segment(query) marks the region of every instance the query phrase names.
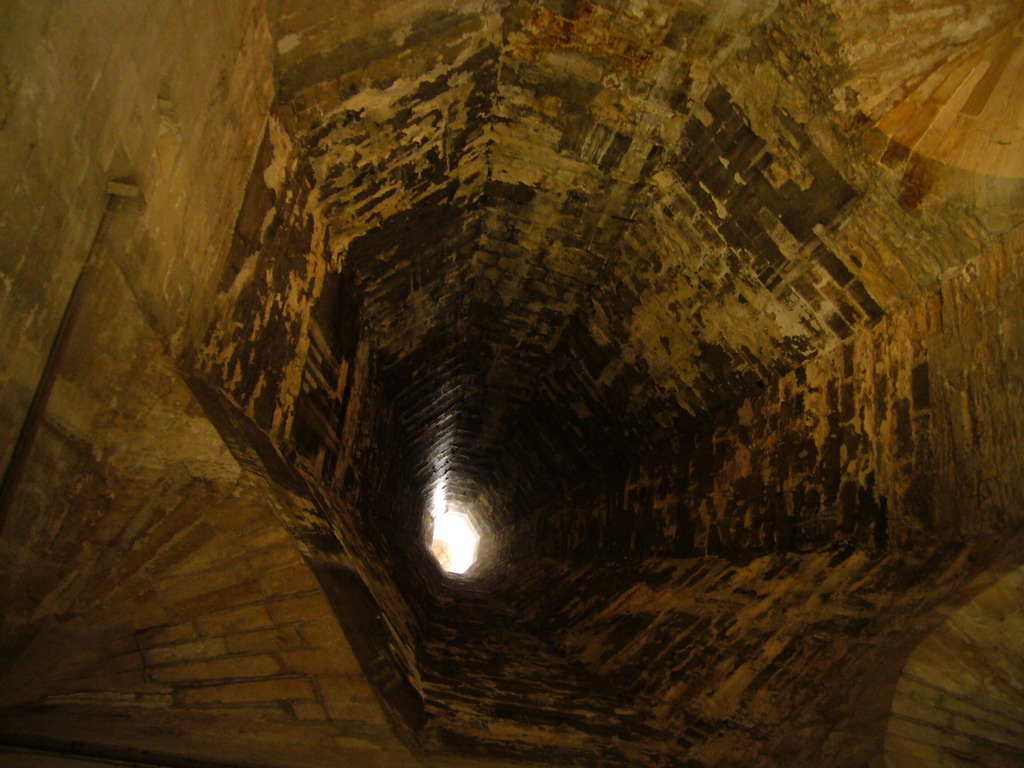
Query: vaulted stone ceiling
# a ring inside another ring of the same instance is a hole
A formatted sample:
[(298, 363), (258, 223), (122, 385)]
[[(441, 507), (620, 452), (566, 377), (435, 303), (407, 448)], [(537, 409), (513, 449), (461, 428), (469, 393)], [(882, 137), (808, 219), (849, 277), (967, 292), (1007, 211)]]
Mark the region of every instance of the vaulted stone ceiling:
[[(999, 628), (1014, 612), (1024, 513), (1024, 304), (1024, 21), (1015, 0), (655, 0), (505, 1), (155, 0), (150, 4), (35, 1), (0, 9), (0, 229), (0, 452), (7, 468), (0, 494), (0, 741), (130, 760), (319, 766), (480, 765), (708, 766), (921, 768), (913, 737), (932, 647), (951, 637), (983, 658), (939, 697), (950, 714), (1014, 706), (1015, 678), (986, 691), (976, 678), (1017, 662)], [(471, 506), (486, 536), (480, 565), (466, 580), (443, 576), (425, 547), (428, 502), (440, 493)], [(928, 746), (955, 767), (974, 749), (1017, 766), (1022, 748), (1001, 710)], [(983, 605), (945, 619), (976, 596)]]
[[(951, 175), (929, 156), (912, 156), (888, 109), (920, 89), (946, 61), (1003, 60), (1014, 50), (983, 53), (1020, 16), (1013, 3), (938, 4), (893, 11), (886, 3), (625, 3), (553, 2), (388, 4), (355, 10), (330, 4), (284, 2), (277, 31), (279, 102), (313, 176), (314, 196), (323, 213), (327, 248), (354, 284), (389, 386), (420, 452), (426, 473), (499, 489), (506, 506), (522, 507), (687, 428), (694, 418), (752, 393), (801, 362), (841, 342), (935, 285), (941, 276), (978, 253), (986, 241), (985, 221), (1019, 208), (1019, 188), (982, 212), (968, 190), (923, 201)], [(939, 110), (965, 110), (956, 99), (988, 104), (997, 83), (967, 81), (974, 69), (964, 67), (947, 77)], [(976, 130), (942, 150), (970, 158), (990, 155)]]

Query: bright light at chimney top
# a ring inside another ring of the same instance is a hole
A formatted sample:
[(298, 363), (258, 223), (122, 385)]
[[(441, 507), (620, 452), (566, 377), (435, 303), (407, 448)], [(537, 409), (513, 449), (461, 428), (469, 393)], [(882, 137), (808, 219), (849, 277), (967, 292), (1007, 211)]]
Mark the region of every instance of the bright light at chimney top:
[(430, 548), (441, 567), (448, 573), (463, 574), (476, 562), (479, 535), (469, 516), (464, 512), (453, 510), (448, 502), (443, 484), (439, 483), (434, 490), (430, 512), (433, 519), (433, 533)]

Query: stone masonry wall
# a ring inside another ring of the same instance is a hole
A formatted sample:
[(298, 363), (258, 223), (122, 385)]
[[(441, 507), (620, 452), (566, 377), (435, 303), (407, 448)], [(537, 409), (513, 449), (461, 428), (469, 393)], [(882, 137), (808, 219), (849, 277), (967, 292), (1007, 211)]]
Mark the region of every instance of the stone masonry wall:
[[(602, 681), (590, 690), (619, 691), (616, 711), (637, 720), (665, 743), (646, 742), (647, 749), (662, 751), (666, 765), (716, 766), (882, 768), (882, 745), (892, 697), (904, 663), (916, 646), (958, 605), (991, 581), (982, 571), (1004, 572), (1022, 560), (1020, 544), (991, 541), (964, 546), (951, 545), (880, 556), (854, 552), (767, 555), (739, 564), (720, 557), (649, 559), (641, 563), (618, 560), (570, 564), (554, 560), (528, 561), (514, 574), (513, 611), (530, 626), (540, 642), (571, 660), (580, 676), (587, 673)], [(495, 685), (490, 695), (497, 698), (503, 690)]]
[[(1024, 314), (1018, 301), (1024, 245), (1019, 227), (987, 253), (958, 271), (927, 299), (890, 315), (877, 326), (786, 375), (732, 411), (724, 411), (705, 421), (695, 440), (672, 435), (653, 456), (642, 457), (607, 480), (602, 495), (581, 491), (566, 501), (554, 501), (534, 515), (524, 539), (543, 551), (584, 555), (595, 551), (701, 553), (734, 555), (843, 546), (883, 550), (1018, 528), (1022, 521), (1022, 421), (1021, 355)], [(962, 507), (962, 499), (972, 499), (970, 510)]]
[(312, 174), (292, 136), (276, 114), (271, 117), (238, 216), (212, 322), (202, 343), (182, 356), (190, 381), (206, 412), (244, 467), (271, 487), (284, 525), (300, 544), (354, 642), (363, 667), (395, 708), (396, 718), (413, 729), (422, 716), (415, 656), (425, 608), (408, 573), (419, 573), (408, 554), (422, 551), (394, 530), (413, 519), (420, 495), (412, 492), (409, 456), (393, 410), (379, 386), (377, 357), (367, 336), (363, 307), (337, 254), (331, 249)]
[(694, 546), (703, 551), (804, 549), (834, 542), (885, 550), (889, 544), (904, 548), (930, 541), (968, 538), (987, 532), (1009, 532), (1021, 525), (1024, 427), (1019, 414), (1023, 401), (1021, 348), (1024, 314), (1017, 298), (1022, 287), (1023, 232), (1018, 228), (988, 253), (967, 265), (924, 301), (888, 317), (879, 326), (788, 375), (720, 420), (697, 442), (690, 467), (689, 507), (696, 527)]
[(209, 306), (225, 247), (272, 96), (270, 31), (262, 0), (233, 0), (208, 5), (166, 0), (141, 5), (133, 2), (39, 2), (5, 3), (0, 31), (0, 141), (2, 161), (0, 281), (0, 382), (6, 395), (0, 413), (0, 465), (5, 466), (75, 280), (90, 251), (106, 206), (108, 180), (127, 180), (139, 186), (145, 205), (106, 240), (118, 250), (121, 264), (165, 342), (183, 346), (189, 335), (206, 327), (201, 313)]
[(274, 497), (246, 476), (206, 417), (136, 303), (127, 282), (117, 268), (107, 264), (89, 290), (90, 308), (72, 332), (43, 422), (0, 540), (0, 732), (3, 739), (39, 738), (51, 744), (77, 739), (117, 750), (132, 749), (211, 759), (223, 758), (228, 749), (239, 761), (272, 759), (276, 765), (329, 765), (342, 753), (355, 765), (407, 765), (408, 754), (396, 739), (316, 577), (278, 518)]

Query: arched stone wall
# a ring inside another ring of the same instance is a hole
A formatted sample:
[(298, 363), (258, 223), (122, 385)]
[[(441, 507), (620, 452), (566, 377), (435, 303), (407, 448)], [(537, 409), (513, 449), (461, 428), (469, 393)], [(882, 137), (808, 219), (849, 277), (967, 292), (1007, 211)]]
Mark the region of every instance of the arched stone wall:
[(989, 573), (980, 579), (995, 582), (955, 612), (920, 644), (908, 660), (898, 682), (885, 739), (886, 768), (960, 768), (981, 765), (991, 768), (1011, 768), (1024, 764), (1024, 566), (997, 578)]

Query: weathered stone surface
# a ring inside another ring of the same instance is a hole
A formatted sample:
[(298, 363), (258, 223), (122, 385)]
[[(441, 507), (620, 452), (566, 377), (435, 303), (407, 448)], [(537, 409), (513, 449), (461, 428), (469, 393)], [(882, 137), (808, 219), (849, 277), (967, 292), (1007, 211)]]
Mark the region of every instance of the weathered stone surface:
[(75, 278), (90, 252), (106, 202), (107, 181), (126, 177), (139, 185), (145, 204), (143, 212), (120, 214), (104, 244), (124, 268), (150, 319), (180, 348), (203, 331), (225, 252), (224, 247), (272, 96), (270, 30), (260, 2), (228, 2), (215, 8), (161, 0), (143, 12), (117, 4), (16, 3), (5, 6), (2, 43), (3, 209), (2, 292), (2, 385), (6, 396), (0, 416), (0, 459), (5, 464)]
[[(521, 527), (520, 541), (535, 542), (544, 553), (646, 552), (741, 554), (808, 550), (830, 545), (885, 550), (892, 544), (907, 547), (934, 541), (962, 540), (986, 530), (1013, 530), (1020, 525), (1022, 455), (1016, 448), (1024, 442), (1016, 416), (1019, 351), (1005, 340), (1022, 321), (1020, 304), (1013, 297), (1022, 289), (1017, 234), (1010, 234), (991, 250), (955, 273), (938, 291), (917, 304), (892, 313), (871, 329), (777, 380), (761, 394), (705, 423), (694, 435), (682, 435), (651, 456), (640, 455), (607, 478), (603, 492), (587, 483), (570, 496), (541, 507)], [(975, 502), (969, 515), (963, 513), (964, 492)]]
[[(616, 690), (618, 739), (628, 739), (632, 711), (677, 737), (665, 765), (686, 755), (697, 765), (726, 765), (739, 759), (750, 765), (775, 766), (782, 754), (791, 765), (878, 765), (888, 706), (903, 663), (915, 645), (942, 622), (942, 605), (956, 604), (978, 591), (978, 561), (990, 558), (993, 552), (955, 546), (877, 557), (864, 552), (822, 552), (805, 555), (767, 555), (739, 566), (722, 558), (656, 559), (570, 565), (548, 560), (535, 573), (516, 571), (515, 609), (539, 635), (591, 673), (600, 675), (606, 696)], [(1002, 556), (1003, 567), (1020, 556), (1011, 549)], [(504, 693), (499, 688), (480, 698), (493, 698)], [(465, 653), (448, 645), (454, 659)]]
[(914, 651), (902, 673), (893, 702), (885, 746), (886, 761), (889, 766), (928, 764), (957, 766), (965, 753), (994, 766), (1010, 766), (1018, 762), (1024, 747), (1020, 722), (1021, 660), (1017, 639), (1024, 616), (1021, 607), (1022, 573), (1020, 568), (1007, 574), (985, 574), (989, 586), (953, 614)]
[[(866, 766), (1020, 756), (1012, 742), (989, 749), (1017, 683), (987, 687), (970, 671), (936, 694), (936, 643), (979, 661), (974, 670), (1007, 665), (994, 621), (968, 620), (985, 578), (1019, 567), (1024, 473), (1021, 372), (1024, 221), (1021, 7), (1010, 0), (780, 0), (776, 2), (483, 0), (153, 2), (144, 12), (130, 2), (37, 1), (0, 10), (0, 235), (0, 465), (20, 468), (0, 513), (1, 741), (133, 762), (204, 760), (283, 765), (437, 765)], [(430, 504), (440, 498), (474, 513), (484, 538), (479, 564), (464, 578), (443, 578), (423, 544)], [(970, 728), (919, 721), (923, 701)], [(890, 740), (924, 735), (935, 744), (901, 751)], [(70, 294), (80, 311), (59, 332)], [(968, 625), (978, 638), (950, 639)]]
[[(247, 481), (132, 301), (122, 276), (107, 268), (97, 289), (104, 311), (85, 316), (73, 336), (25, 482), (7, 521), (3, 578), (3, 685), (0, 729), (6, 739), (31, 735), (44, 740), (82, 738), (113, 749), (146, 749), (216, 759), (237, 732), (236, 754), (291, 765), (316, 765), (316, 753), (337, 754), (336, 737), (352, 734), (355, 720), (379, 765), (404, 765), (409, 755), (391, 734), (328, 602), (264, 496)], [(341, 717), (322, 710), (329, 703), (318, 680), (328, 680), (335, 698), (345, 691), (361, 705)], [(296, 729), (292, 736), (265, 734), (255, 746), (250, 731), (269, 722)], [(60, 480), (47, 476), (54, 465), (63, 468)], [(118, 722), (133, 724), (115, 737)], [(369, 747), (352, 750), (356, 760)]]

